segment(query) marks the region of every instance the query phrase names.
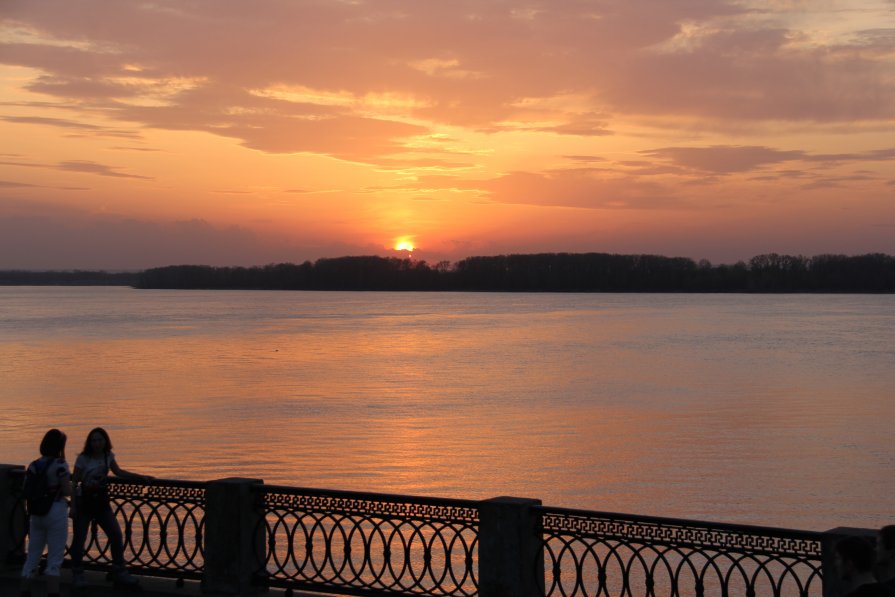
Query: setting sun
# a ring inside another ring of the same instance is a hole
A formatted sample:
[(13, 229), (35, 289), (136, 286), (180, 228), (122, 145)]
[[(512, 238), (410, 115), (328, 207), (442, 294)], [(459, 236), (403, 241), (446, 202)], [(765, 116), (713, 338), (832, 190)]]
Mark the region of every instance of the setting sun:
[(394, 249), (397, 251), (401, 251), (414, 252), (414, 246), (410, 241), (403, 240), (395, 243)]

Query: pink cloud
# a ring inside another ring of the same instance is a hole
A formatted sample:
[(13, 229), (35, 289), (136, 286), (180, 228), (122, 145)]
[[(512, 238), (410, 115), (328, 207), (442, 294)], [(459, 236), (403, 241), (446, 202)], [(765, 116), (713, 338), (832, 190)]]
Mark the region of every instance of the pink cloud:
[(827, 165), (857, 161), (887, 161), (895, 159), (895, 149), (882, 149), (844, 154), (812, 154), (802, 150), (779, 150), (762, 146), (733, 146), (718, 145), (706, 147), (669, 147), (640, 151), (644, 155), (670, 161), (685, 168), (719, 174), (727, 174), (752, 171), (766, 166), (794, 161), (817, 162)]
[(466, 180), (450, 176), (432, 176), (420, 177), (419, 187), (479, 191), (491, 201), (508, 204), (533, 205), (590, 209), (676, 209), (692, 207), (665, 185), (654, 182), (639, 181), (616, 175), (607, 169), (582, 167), (534, 172), (516, 171), (492, 179)]
[[(598, 2), (578, 0), (531, 1), (524, 5), (460, 0), (448, 4), (382, 0), (374, 4), (301, 1), (263, 4), (263, 9), (246, 10), (245, 5), (207, 1), (110, 4), (93, 0), (77, 3), (10, 1), (6, 8), (10, 21), (41, 36), (78, 42), (68, 47), (39, 43), (7, 43), (0, 50), (3, 62), (39, 68), (47, 74), (29, 84), (30, 89), (150, 126), (201, 130), (238, 138), (247, 146), (271, 152), (314, 151), (351, 159), (367, 159), (399, 150), (404, 138), (424, 131), (423, 127), (328, 106), (279, 106), (250, 97), (246, 91), (282, 83), (361, 96), (382, 91), (404, 93), (427, 101), (409, 111), (423, 119), (495, 131), (520, 112), (516, 102), (523, 97), (548, 99), (575, 92), (591, 106), (554, 108), (558, 124), (533, 128), (565, 135), (606, 135), (612, 128), (612, 115), (700, 116), (721, 129), (739, 120), (779, 119), (828, 122), (892, 118), (895, 114), (895, 68), (888, 58), (893, 35), (885, 29), (857, 32), (852, 42), (813, 48), (791, 44), (794, 33), (778, 23), (759, 24), (742, 3), (715, 0)], [(195, 78), (197, 88), (168, 96), (164, 108), (137, 108), (119, 102), (146, 93), (140, 83), (178, 78)], [(705, 32), (684, 48), (660, 49), (681, 35), (685, 23), (707, 24)], [(297, 121), (301, 114), (316, 116), (330, 114), (326, 122)], [(356, 129), (358, 134), (342, 144), (331, 139)], [(450, 65), (427, 70), (418, 64)]]
[(90, 161), (65, 161), (59, 163), (58, 168), (62, 170), (94, 174), (107, 177), (126, 178), (146, 180), (151, 180), (151, 177), (137, 175), (118, 172), (116, 168)]
[(670, 147), (640, 152), (646, 155), (662, 159), (666, 159), (687, 168), (722, 174), (749, 171), (761, 166), (794, 160), (803, 159), (805, 152), (797, 151), (782, 151), (760, 146), (714, 146), (710, 147)]

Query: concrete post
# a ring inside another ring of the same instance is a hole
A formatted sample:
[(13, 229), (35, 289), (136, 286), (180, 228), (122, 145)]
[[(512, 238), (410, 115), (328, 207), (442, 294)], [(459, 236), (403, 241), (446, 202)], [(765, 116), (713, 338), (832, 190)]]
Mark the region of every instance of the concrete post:
[(26, 520), (23, 502), (17, 502), (13, 494), (13, 489), (18, 481), (11, 478), (11, 471), (22, 471), (24, 467), (19, 465), (0, 464), (0, 565), (7, 566), (21, 566), (24, 558), (24, 541)]
[(205, 554), (205, 563), (202, 586), (204, 592), (234, 595), (250, 595), (266, 590), (252, 583), (258, 564), (263, 561), (265, 546), (264, 537), (257, 537), (264, 532), (260, 523), (264, 516), (263, 507), (257, 497), (252, 491), (253, 486), (263, 483), (260, 479), (228, 478), (209, 482), (206, 487), (205, 530), (204, 542)]
[(531, 507), (541, 505), (541, 500), (507, 497), (499, 497), (479, 502), (480, 525), (478, 547), (479, 557), (479, 597), (539, 597), (543, 595), (544, 579), (542, 543), (538, 531), (539, 516)]
[(822, 542), (823, 597), (841, 597), (853, 588), (845, 586), (840, 578), (838, 568), (836, 564), (835, 547), (837, 542), (847, 537), (856, 536), (867, 539), (875, 544), (877, 532), (871, 529), (846, 527), (838, 527), (825, 532)]

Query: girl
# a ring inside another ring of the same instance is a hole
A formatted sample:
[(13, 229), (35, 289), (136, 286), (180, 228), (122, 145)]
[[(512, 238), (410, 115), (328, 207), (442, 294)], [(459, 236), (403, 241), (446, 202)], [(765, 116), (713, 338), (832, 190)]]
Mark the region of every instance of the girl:
[(96, 521), (108, 538), (112, 554), (114, 579), (117, 584), (126, 585), (137, 585), (137, 580), (127, 572), (124, 561), (122, 534), (110, 504), (106, 482), (110, 471), (120, 478), (146, 480), (152, 478), (124, 470), (117, 464), (109, 435), (103, 428), (97, 427), (88, 434), (83, 450), (76, 460), (73, 476), (76, 494), (76, 504), (73, 517), (73, 539), (70, 552), (71, 557), (73, 586), (79, 588), (85, 585), (82, 563), (87, 532), (91, 521)]
[(47, 478), (47, 494), (53, 496), (53, 501), (48, 512), (43, 515), (31, 514), (29, 520), (29, 532), (28, 553), (22, 572), (21, 597), (31, 597), (31, 582), (37, 574), (39, 563), (45, 547), (47, 548), (47, 565), (45, 573), (47, 580), (47, 596), (58, 597), (60, 589), (60, 569), (63, 559), (68, 530), (68, 504), (65, 497), (72, 494), (71, 478), (64, 452), (67, 437), (59, 429), (50, 429), (45, 435), (40, 445), (41, 458), (29, 464), (29, 472), (35, 475), (45, 474)]

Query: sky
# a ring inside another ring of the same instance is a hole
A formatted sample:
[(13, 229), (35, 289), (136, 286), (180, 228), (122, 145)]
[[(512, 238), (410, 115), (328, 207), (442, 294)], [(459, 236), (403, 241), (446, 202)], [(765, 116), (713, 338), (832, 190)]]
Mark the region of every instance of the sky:
[(157, 0), (0, 0), (0, 269), (136, 269), (173, 264), (251, 265), (353, 255), (409, 255), (432, 263), (478, 255), (545, 252), (651, 253), (730, 263), (759, 254), (895, 253), (895, 0)]

